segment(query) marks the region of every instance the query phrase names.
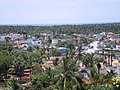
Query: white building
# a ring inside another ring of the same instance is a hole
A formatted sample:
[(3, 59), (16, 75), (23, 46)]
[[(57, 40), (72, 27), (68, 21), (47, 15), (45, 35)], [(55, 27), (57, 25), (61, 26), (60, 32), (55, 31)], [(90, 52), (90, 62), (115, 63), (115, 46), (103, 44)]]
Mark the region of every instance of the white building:
[(102, 36), (106, 36), (106, 34), (107, 33), (103, 32), (99, 34)]
[(5, 36), (0, 36), (0, 41), (5, 41)]
[(120, 49), (120, 45), (116, 45), (116, 49)]
[(41, 40), (34, 40), (36, 41), (32, 41), (32, 45), (35, 46), (39, 46), (43, 43), (42, 42)]
[(57, 45), (58, 43), (58, 39), (52, 39), (52, 45)]
[(90, 53), (94, 53), (98, 51), (100, 46), (101, 46), (101, 43), (99, 41), (95, 41), (91, 43), (90, 43), (87, 50), (86, 50), (83, 52)]

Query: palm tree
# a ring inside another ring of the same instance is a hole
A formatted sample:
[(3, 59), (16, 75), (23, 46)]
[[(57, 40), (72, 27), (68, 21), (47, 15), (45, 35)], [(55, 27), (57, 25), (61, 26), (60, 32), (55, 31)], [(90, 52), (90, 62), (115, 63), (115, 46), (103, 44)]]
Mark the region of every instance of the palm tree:
[(54, 75), (55, 80), (56, 78), (54, 85), (55, 83), (54, 88), (54, 89), (63, 90), (72, 90), (74, 87), (74, 90), (85, 90), (85, 88), (83, 86), (82, 76), (78, 70), (76, 64), (76, 60), (73, 60), (75, 59), (68, 57), (67, 54), (65, 58), (64, 56), (63, 59), (61, 61), (61, 65), (62, 66), (58, 67), (59, 71), (58, 74)]
[(112, 67), (113, 57), (115, 57), (115, 53), (116, 52), (112, 51), (110, 53), (111, 59), (111, 63), (110, 61), (111, 65)]
[(14, 79), (7, 82), (7, 87), (8, 89), (6, 90), (23, 90), (23, 89), (20, 85), (17, 80)]
[(87, 89), (94, 90), (101, 90), (102, 87), (102, 90), (109, 90), (113, 87), (112, 86), (111, 82), (109, 82), (115, 74), (116, 73), (110, 72), (109, 71), (106, 75), (102, 74), (101, 75), (98, 71), (97, 73), (97, 68), (95, 64), (92, 65), (94, 66), (89, 67), (90, 73), (88, 73), (89, 78), (88, 78), (90, 82), (88, 84), (86, 81), (86, 89), (89, 90)]
[(10, 52), (9, 54), (8, 51), (3, 51), (5, 52), (0, 52), (0, 61), (1, 73), (3, 73), (6, 81), (8, 73), (8, 72), (10, 68), (11, 63), (12, 65), (13, 60), (13, 56)]
[(78, 64), (79, 67), (81, 61), (83, 60), (82, 48), (81, 44), (79, 47), (78, 45), (78, 53), (76, 57), (75, 58)]

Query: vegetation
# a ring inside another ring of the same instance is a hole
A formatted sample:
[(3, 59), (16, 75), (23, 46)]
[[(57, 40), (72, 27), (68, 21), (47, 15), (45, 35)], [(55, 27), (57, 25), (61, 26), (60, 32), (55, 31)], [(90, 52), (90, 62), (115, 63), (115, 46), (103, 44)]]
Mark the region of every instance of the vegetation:
[[(93, 41), (95, 41), (94, 40), (90, 38), (84, 37), (79, 40), (78, 41), (76, 35), (74, 35), (74, 33), (79, 34), (85, 34), (85, 35), (104, 32), (110, 32), (119, 33), (120, 31), (120, 23), (115, 23), (111, 24), (98, 24), (76, 25), (66, 25), (44, 26), (0, 26), (0, 33), (3, 34), (16, 33), (23, 34), (26, 40), (29, 34), (35, 36), (39, 38), (43, 38), (45, 37), (39, 34), (46, 32), (48, 34), (53, 35), (53, 38), (63, 38), (65, 39), (63, 34), (68, 34), (66, 37), (72, 36), (73, 40), (68, 40), (61, 42), (59, 42), (58, 47), (64, 47), (68, 48), (66, 53), (62, 54), (57, 49), (53, 48), (49, 48), (51, 43), (51, 38), (52, 37), (48, 36), (47, 46), (45, 49), (45, 46), (39, 47), (29, 47), (26, 51), (13, 48), (13, 43), (11, 43), (9, 38), (5, 38), (7, 42), (3, 43), (0, 43), (0, 82), (5, 84), (2, 86), (6, 87), (6, 90), (119, 90), (120, 88), (120, 82), (119, 78), (116, 78), (116, 74), (113, 70), (109, 71), (105, 74), (101, 74), (100, 71), (102, 67), (101, 64), (102, 63), (106, 62), (107, 64), (112, 66), (113, 57), (115, 56), (115, 52), (109, 50), (108, 55), (109, 59), (107, 63), (104, 58), (94, 54), (86, 54), (82, 52), (82, 46), (86, 45)], [(50, 57), (54, 58), (50, 62)], [(112, 47), (108, 45), (106, 48)], [(76, 50), (76, 46), (78, 47), (77, 52)], [(82, 66), (79, 65), (82, 64)]]
[[(100, 90), (101, 88), (104, 90), (119, 90), (118, 86), (119, 84), (119, 80), (117, 81), (116, 82), (114, 78), (113, 81), (113, 83), (108, 81), (111, 80), (112, 80), (113, 77), (115, 77), (115, 73), (113, 71), (109, 72), (105, 75), (100, 73), (99, 71), (101, 67), (102, 66), (98, 65), (99, 62), (103, 62), (102, 58), (98, 57), (93, 54), (82, 54), (81, 51), (81, 46), (79, 46), (79, 53), (76, 55), (73, 54), (75, 53), (71, 53), (74, 49), (73, 45), (68, 45), (70, 49), (66, 54), (64, 54), (62, 59), (57, 58), (53, 61), (52, 66), (48, 67), (43, 65), (46, 64), (46, 59), (47, 53), (45, 53), (43, 48), (41, 48), (37, 47), (36, 51), (33, 52), (29, 51), (23, 52), (25, 51), (16, 51), (13, 49), (12, 48), (9, 52), (6, 45), (10, 45), (9, 46), (12, 44), (1, 44), (1, 47), (5, 49), (1, 49), (0, 54), (0, 76), (8, 90)], [(24, 76), (24, 70), (26, 70), (27, 69), (32, 69), (32, 71), (29, 79), (24, 82), (24, 80), (22, 79)], [(90, 71), (90, 73), (89, 73), (85, 70), (81, 70), (83, 69), (79, 67), (79, 64), (81, 61), (85, 63), (83, 63)], [(87, 73), (87, 74), (89, 78), (85, 78), (83, 74), (83, 73)], [(50, 51), (52, 52), (51, 55), (54, 55), (54, 53), (52, 53), (57, 51), (55, 50), (52, 51), (54, 52)], [(8, 76), (12, 76), (14, 78), (9, 78)], [(91, 81), (90, 82), (85, 80), (89, 79)], [(26, 84), (23, 86), (21, 85)], [(12, 72), (11, 70), (12, 68)]]
[(27, 35), (27, 34), (36, 35), (38, 37), (40, 36), (38, 35), (42, 32), (45, 32), (50, 33), (51, 30), (53, 33), (54, 34), (71, 34), (75, 33), (80, 34), (91, 34), (95, 33), (108, 32), (120, 33), (120, 23), (109, 23), (107, 24), (92, 24), (76, 25), (62, 25), (46, 26), (41, 26), (33, 25), (23, 26), (25, 25), (17, 26), (19, 25), (14, 26), (10, 25), (1, 25), (0, 27), (0, 31), (1, 35), (3, 33), (14, 33), (18, 32), (16, 33)]

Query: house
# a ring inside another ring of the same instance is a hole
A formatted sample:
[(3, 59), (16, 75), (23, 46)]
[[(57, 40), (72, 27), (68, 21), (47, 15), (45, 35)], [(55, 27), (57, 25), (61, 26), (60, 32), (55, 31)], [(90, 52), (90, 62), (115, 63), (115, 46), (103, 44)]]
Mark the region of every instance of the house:
[(20, 34), (12, 34), (11, 39), (11, 40), (15, 40), (20, 39)]
[(35, 37), (32, 37), (27, 39), (27, 43), (30, 45), (32, 45), (33, 41), (39, 40)]
[(106, 34), (107, 33), (103, 32), (99, 34), (102, 36), (106, 36)]
[(34, 37), (30, 38), (26, 40), (21, 40), (13, 42), (19, 47), (17, 48), (27, 48), (31, 46), (40, 46), (42, 43), (42, 41)]
[(12, 41), (20, 39), (21, 35), (20, 34), (16, 34), (10, 33), (11, 34), (7, 34), (5, 37), (11, 38), (9, 39), (12, 40)]
[(34, 37), (27, 39), (27, 41), (28, 45), (39, 46), (42, 44), (42, 41), (35, 37)]
[(43, 43), (42, 42), (41, 40), (34, 40), (36, 41), (32, 41), (32, 45), (35, 46), (39, 46)]
[(61, 53), (63, 53), (67, 52), (67, 48), (63, 47), (60, 47), (56, 49)]
[(120, 51), (120, 45), (116, 45), (116, 49), (119, 49)]
[(113, 44), (115, 45), (111, 45), (111, 46), (113, 49), (117, 49), (120, 50), (120, 45), (119, 45)]
[(52, 39), (52, 45), (57, 45), (59, 40), (57, 39)]
[(5, 42), (5, 36), (1, 35), (0, 36), (0, 43)]
[(100, 46), (101, 46), (101, 42), (99, 41), (95, 41), (91, 43), (86, 47), (83, 48), (85, 48), (84, 52), (87, 53), (94, 53), (99, 50)]
[(114, 33), (112, 32), (107, 32), (107, 35), (114, 35)]
[(27, 41), (25, 40), (21, 40), (23, 41), (18, 41), (18, 48), (28, 48), (29, 47)]

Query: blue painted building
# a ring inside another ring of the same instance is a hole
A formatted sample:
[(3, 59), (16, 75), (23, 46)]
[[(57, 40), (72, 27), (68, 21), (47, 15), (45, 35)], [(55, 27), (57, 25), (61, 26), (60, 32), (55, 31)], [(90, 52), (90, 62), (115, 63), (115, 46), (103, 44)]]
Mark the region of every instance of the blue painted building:
[(66, 53), (68, 49), (64, 47), (60, 47), (56, 49), (61, 53)]

